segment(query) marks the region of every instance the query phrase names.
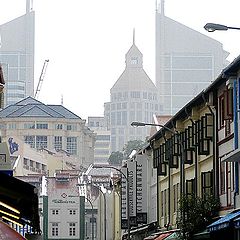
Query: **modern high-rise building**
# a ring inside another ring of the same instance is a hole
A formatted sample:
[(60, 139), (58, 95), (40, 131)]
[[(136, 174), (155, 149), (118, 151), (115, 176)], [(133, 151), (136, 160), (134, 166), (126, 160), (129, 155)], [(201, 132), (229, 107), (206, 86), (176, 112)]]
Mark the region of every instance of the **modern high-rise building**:
[(34, 47), (35, 25), (35, 13), (32, 8), (32, 0), (26, 0), (26, 14), (19, 17), (1, 25), (0, 26), (1, 43), (0, 52), (0, 62), (2, 65), (6, 84), (4, 92), (5, 94), (4, 101), (6, 106), (17, 102), (23, 99), (28, 96), (33, 96), (34, 90)]
[(143, 55), (136, 46), (134, 36), (133, 39), (133, 44), (125, 56), (125, 60), (126, 66), (124, 71), (110, 90), (110, 102), (104, 103), (104, 113), (105, 119), (107, 119), (111, 134), (111, 152), (116, 151), (122, 151), (125, 144), (130, 140), (144, 140), (149, 134), (149, 128), (135, 128), (131, 126), (131, 122), (136, 121), (143, 122), (152, 122), (153, 118), (153, 114), (159, 113), (159, 103), (157, 95), (157, 89), (143, 68)]
[(110, 155), (110, 130), (104, 117), (88, 117), (88, 126), (96, 135), (96, 139), (94, 151), (94, 163), (103, 164), (105, 163), (106, 164)]
[(156, 85), (158, 89), (161, 105), (161, 114), (172, 115), (175, 113), (189, 101), (199, 93), (212, 82), (227, 64), (226, 58), (230, 54), (222, 49), (223, 47), (221, 43), (194, 30), (164, 15), (164, 0), (159, 0), (159, 2), (156, 13)]

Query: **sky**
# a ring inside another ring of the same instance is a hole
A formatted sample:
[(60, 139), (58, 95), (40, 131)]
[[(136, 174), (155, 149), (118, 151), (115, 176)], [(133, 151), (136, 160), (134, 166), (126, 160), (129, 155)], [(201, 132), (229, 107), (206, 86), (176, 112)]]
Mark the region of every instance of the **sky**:
[[(64, 106), (85, 120), (90, 116), (103, 116), (104, 110), (104, 102), (110, 101), (110, 90), (125, 68), (125, 55), (131, 46), (133, 39), (133, 29), (135, 29), (135, 43), (143, 55), (143, 64), (144, 70), (155, 83), (155, 18), (156, 0), (33, 0), (33, 7), (36, 15), (35, 22), (35, 87), (37, 86), (45, 58), (50, 60), (49, 62), (38, 99), (46, 104), (61, 104), (62, 98)], [(240, 27), (239, 14), (240, 0), (165, 0), (165, 15), (222, 43), (224, 49), (230, 53), (228, 60), (232, 62), (240, 53), (240, 31), (234, 30), (210, 33), (206, 32), (203, 27), (208, 22), (218, 23), (230, 26)], [(0, 0), (0, 25), (25, 13), (25, 0)]]

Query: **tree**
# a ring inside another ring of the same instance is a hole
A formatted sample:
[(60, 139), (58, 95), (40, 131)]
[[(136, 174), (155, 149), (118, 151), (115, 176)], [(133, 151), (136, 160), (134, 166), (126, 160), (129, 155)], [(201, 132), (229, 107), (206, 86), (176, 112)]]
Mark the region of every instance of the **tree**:
[(211, 223), (212, 218), (217, 215), (217, 213), (220, 207), (220, 200), (212, 195), (205, 196), (205, 198), (203, 199), (194, 195), (189, 196), (185, 195), (180, 198), (179, 203), (179, 212), (177, 222), (178, 227), (180, 230), (180, 235), (181, 233), (180, 239), (192, 239), (193, 235), (194, 234), (205, 229), (207, 225)]
[(129, 141), (124, 145), (123, 150), (123, 154), (126, 159), (127, 159), (132, 152), (134, 150), (138, 151), (139, 150), (145, 145), (145, 144), (146, 143), (141, 140), (131, 140)]
[(108, 163), (111, 165), (115, 165), (120, 166), (122, 163), (122, 161), (124, 157), (123, 158), (123, 153), (119, 151), (115, 152), (112, 152), (110, 156), (109, 155)]

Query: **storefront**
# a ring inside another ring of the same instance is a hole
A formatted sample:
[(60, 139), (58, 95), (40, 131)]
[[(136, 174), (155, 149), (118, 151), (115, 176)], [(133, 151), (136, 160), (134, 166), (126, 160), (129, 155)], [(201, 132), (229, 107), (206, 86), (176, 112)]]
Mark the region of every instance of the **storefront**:
[(3, 172), (0, 172), (0, 217), (3, 221), (7, 223), (11, 223), (11, 225), (15, 225), (22, 226), (26, 225), (30, 226), (33, 232), (38, 234), (41, 232), (40, 228), (40, 224), (38, 206), (38, 196), (36, 187), (35, 187), (28, 183), (22, 181), (14, 177), (10, 176)]
[[(216, 240), (214, 239), (222, 240), (229, 239), (234, 240), (239, 238), (236, 238), (236, 232), (237, 234), (236, 226), (237, 222), (233, 221), (239, 219), (240, 217), (240, 210), (236, 210), (232, 212), (219, 219), (208, 226), (207, 227), (208, 232), (209, 230), (210, 235), (210, 239)], [(240, 222), (239, 225), (240, 227)]]

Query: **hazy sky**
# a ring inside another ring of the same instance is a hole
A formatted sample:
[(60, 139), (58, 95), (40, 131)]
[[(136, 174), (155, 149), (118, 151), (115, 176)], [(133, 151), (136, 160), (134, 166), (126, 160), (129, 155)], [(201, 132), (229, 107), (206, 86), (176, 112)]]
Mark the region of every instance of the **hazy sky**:
[[(125, 67), (125, 55), (132, 44), (132, 38), (133, 28), (135, 28), (135, 43), (143, 54), (143, 67), (151, 79), (155, 82), (155, 18), (156, 0), (35, 0), (33, 5), (36, 15), (35, 64), (35, 86), (37, 84), (45, 58), (50, 60), (38, 99), (47, 104), (60, 104), (63, 94), (63, 105), (84, 119), (90, 116), (103, 116), (104, 102), (110, 101), (110, 89), (123, 71)], [(229, 61), (231, 61), (240, 54), (240, 31), (232, 30), (221, 32), (207, 33), (202, 27), (208, 22), (214, 22), (232, 26), (240, 27), (239, 14), (240, 0), (165, 0), (165, 15), (223, 43), (224, 49), (230, 53)], [(25, 13), (25, 0), (0, 0), (1, 5), (0, 24), (1, 24)]]

